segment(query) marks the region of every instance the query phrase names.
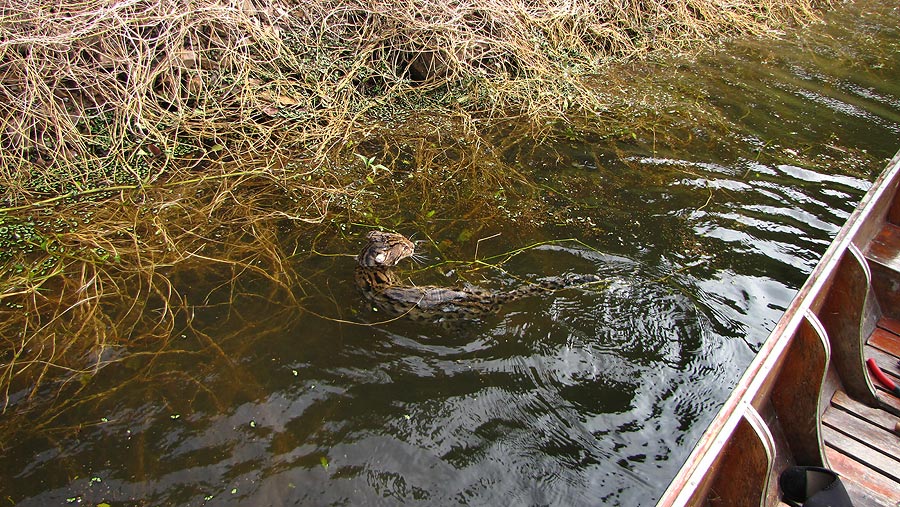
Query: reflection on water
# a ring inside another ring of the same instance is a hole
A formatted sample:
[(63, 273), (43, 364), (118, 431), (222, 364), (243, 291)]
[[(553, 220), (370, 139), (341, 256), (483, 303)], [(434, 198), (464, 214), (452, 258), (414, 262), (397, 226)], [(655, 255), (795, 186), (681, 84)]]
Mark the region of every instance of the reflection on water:
[[(896, 149), (900, 122), (898, 10), (858, 4), (844, 7), (798, 42), (736, 42), (723, 53), (681, 65), (659, 67), (639, 83), (658, 100), (696, 101), (704, 122), (685, 119), (669, 145), (641, 135), (627, 142), (595, 140), (575, 134), (549, 146), (521, 138), (503, 154), (534, 183), (536, 198), (507, 198), (499, 188), (497, 206), (454, 217), (442, 214), (466, 203), (464, 188), (427, 224), (406, 226), (428, 236), (423, 248), (434, 262), (492, 256), (534, 244), (500, 266), (466, 269), (403, 267), (416, 283), (453, 284), (467, 282), (494, 289), (514, 286), (518, 280), (569, 273), (595, 273), (605, 280), (599, 288), (575, 288), (515, 302), (477, 321), (443, 326), (400, 319), (374, 327), (359, 324), (390, 319), (366, 306), (352, 283), (353, 257), (305, 254), (294, 257), (307, 282), (303, 311), (265, 294), (265, 279), (246, 278), (237, 292), (221, 293), (229, 273), (209, 269), (174, 279), (199, 305), (193, 323), (176, 340), (180, 352), (130, 360), (102, 369), (81, 403), (26, 441), (2, 444), (0, 498), (19, 505), (99, 504), (125, 505), (466, 504), (647, 505), (660, 495), (698, 437), (882, 163)], [(354, 235), (319, 237), (316, 251), (355, 254), (366, 230), (355, 227)], [(309, 237), (285, 238), (303, 252), (314, 250)]]

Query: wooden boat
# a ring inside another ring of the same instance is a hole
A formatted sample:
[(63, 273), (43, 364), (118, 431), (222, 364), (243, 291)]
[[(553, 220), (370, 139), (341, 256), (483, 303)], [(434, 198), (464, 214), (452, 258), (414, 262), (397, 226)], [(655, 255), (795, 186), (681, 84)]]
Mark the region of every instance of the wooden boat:
[(658, 507), (691, 505), (756, 506), (783, 505), (777, 479), (782, 471), (793, 465), (823, 466), (837, 472), (855, 506), (900, 506), (900, 399), (870, 377), (865, 360), (871, 357), (894, 382), (900, 383), (900, 197), (900, 152), (896, 154), (844, 225), (759, 352), (658, 503)]

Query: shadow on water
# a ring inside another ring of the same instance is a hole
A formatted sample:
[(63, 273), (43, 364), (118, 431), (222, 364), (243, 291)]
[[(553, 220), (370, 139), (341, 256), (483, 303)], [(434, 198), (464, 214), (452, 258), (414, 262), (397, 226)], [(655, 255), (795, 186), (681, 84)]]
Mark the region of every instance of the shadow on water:
[[(634, 111), (650, 111), (632, 136), (603, 137), (575, 120), (540, 140), (496, 134), (484, 164), (503, 164), (518, 173), (507, 178), (455, 173), (420, 179), (400, 148), (393, 159), (401, 167), (360, 216), (322, 226), (284, 227), (279, 241), (303, 285), (294, 292), (275, 287), (263, 273), (246, 272), (236, 279), (232, 267), (199, 265), (172, 271), (170, 279), (193, 304), (191, 319), (176, 327), (168, 351), (134, 356), (101, 369), (69, 410), (2, 448), (0, 498), (18, 505), (99, 504), (124, 505), (463, 504), (647, 505), (663, 490), (816, 261), (897, 144), (900, 121), (898, 9), (861, 3), (842, 7), (797, 40), (734, 42), (721, 52), (694, 60), (633, 65), (623, 95), (635, 98)], [(518, 300), (475, 321), (445, 325), (390, 319), (367, 305), (353, 284), (354, 258), (366, 230), (358, 221), (388, 226), (421, 239), (427, 265), (399, 267), (412, 283), (507, 288), (541, 276), (590, 272), (604, 283)], [(504, 259), (481, 265), (472, 260)]]

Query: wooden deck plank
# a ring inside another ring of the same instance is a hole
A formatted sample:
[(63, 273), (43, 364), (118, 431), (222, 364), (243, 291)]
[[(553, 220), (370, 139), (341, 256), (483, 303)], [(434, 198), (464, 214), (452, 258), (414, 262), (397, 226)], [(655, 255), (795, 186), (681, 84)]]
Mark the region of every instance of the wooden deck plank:
[(865, 444), (840, 432), (832, 427), (827, 425), (822, 425), (823, 437), (827, 445), (835, 449), (856, 459), (867, 466), (884, 475), (896, 482), (900, 482), (900, 461), (874, 450)]
[(877, 326), (891, 332), (896, 335), (900, 335), (900, 321), (886, 316), (883, 316), (878, 322)]
[[(875, 452), (879, 452), (889, 457), (900, 458), (900, 439), (889, 430), (874, 425), (863, 419), (859, 418), (848, 412), (832, 409), (826, 411), (823, 417), (823, 423), (865, 444)], [(900, 481), (900, 466), (895, 472)]]
[(868, 340), (868, 344), (878, 348), (894, 357), (893, 363), (896, 365), (897, 358), (900, 357), (900, 337), (882, 328), (876, 328)]
[(900, 417), (895, 416), (877, 408), (872, 408), (862, 404), (852, 399), (842, 391), (837, 391), (832, 398), (831, 403), (836, 407), (851, 413), (887, 431), (893, 431), (896, 423), (900, 421)]
[(877, 397), (879, 401), (892, 408), (895, 412), (895, 414), (900, 415), (900, 399), (888, 392), (882, 387), (879, 385)]
[(896, 507), (896, 502), (891, 499), (900, 498), (900, 483), (894, 481), (835, 449), (827, 446), (825, 452), (831, 468), (842, 477), (842, 480), (850, 495), (855, 507), (871, 505)]
[(865, 358), (874, 358), (880, 369), (890, 377), (894, 377), (895, 382), (900, 379), (900, 365), (895, 357), (887, 353), (882, 350), (870, 345), (865, 347)]
[(883, 386), (879, 383), (876, 383), (877, 398), (881, 401), (890, 406), (896, 409), (900, 409), (900, 399), (890, 391), (889, 391)]
[(900, 272), (900, 227), (887, 223), (872, 240), (869, 245), (867, 253), (868, 258), (884, 266)]
[(889, 498), (879, 495), (868, 489), (864, 486), (851, 478), (841, 478), (842, 482), (851, 500), (854, 507), (897, 507), (896, 503), (891, 501)]
[[(877, 348), (867, 345), (864, 352), (867, 358), (874, 358), (879, 367), (895, 384), (900, 385), (900, 367), (893, 356)], [(876, 389), (878, 399), (895, 410), (896, 414), (900, 416), (900, 399), (879, 382), (868, 372), (871, 380)]]

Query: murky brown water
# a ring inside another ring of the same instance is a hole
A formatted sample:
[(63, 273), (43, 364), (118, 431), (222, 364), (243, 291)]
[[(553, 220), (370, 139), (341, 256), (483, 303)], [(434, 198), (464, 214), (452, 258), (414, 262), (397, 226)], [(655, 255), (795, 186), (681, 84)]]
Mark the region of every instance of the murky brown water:
[(282, 243), (305, 278), (302, 309), (279, 298), (263, 277), (245, 276), (234, 293), (228, 267), (202, 265), (173, 274), (173, 281), (196, 305), (193, 324), (174, 337), (176, 353), (135, 358), (104, 368), (80, 396), (80, 406), (49, 422), (39, 436), (4, 444), (0, 465), (0, 499), (8, 505), (343, 505), (448, 504), (499, 505), (650, 505), (659, 496), (804, 279), (884, 162), (900, 145), (900, 11), (864, 2), (841, 7), (797, 41), (736, 41), (696, 61), (657, 62), (632, 69), (630, 97), (654, 103), (660, 119), (675, 130), (623, 140), (596, 139), (575, 125), (560, 127), (551, 143), (497, 136), (501, 159), (517, 168), (530, 184), (457, 176), (417, 191), (415, 177), (385, 190), (370, 216), (422, 240), (428, 263), (482, 259), (531, 246), (498, 267), (456, 262), (432, 269), (403, 265), (415, 282), (450, 284), (465, 280), (492, 289), (516, 284), (515, 279), (570, 273), (594, 273), (605, 279), (601, 287), (569, 290), (512, 303), (477, 321), (445, 326), (401, 320), (365, 327), (390, 318), (368, 308), (352, 283), (353, 257), (360, 246), (367, 228), (336, 218), (317, 235), (285, 228)]

